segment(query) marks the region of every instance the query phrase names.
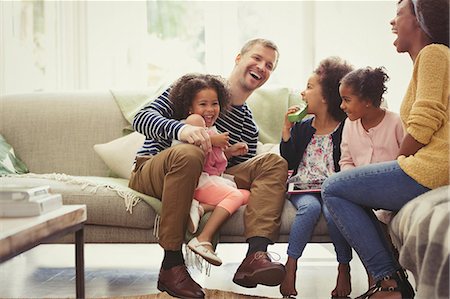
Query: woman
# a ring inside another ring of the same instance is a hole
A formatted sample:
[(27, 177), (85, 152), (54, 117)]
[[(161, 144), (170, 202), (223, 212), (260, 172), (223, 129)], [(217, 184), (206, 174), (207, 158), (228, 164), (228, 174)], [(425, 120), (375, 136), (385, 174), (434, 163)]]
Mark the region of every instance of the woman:
[(375, 279), (376, 283), (364, 294), (358, 298), (414, 298), (414, 291), (407, 279), (407, 275), (395, 259), (389, 246), (386, 241), (371, 209), (399, 210), (409, 201), (421, 194), (441, 186), (449, 184), (449, 112), (448, 108), (450, 55), (448, 22), (449, 0), (399, 0), (396, 17), (391, 21), (392, 32), (398, 36), (394, 43), (399, 53), (408, 52), (414, 64), (412, 78), (401, 105), (400, 114), (405, 129), (406, 135), (401, 144), (398, 157), (396, 161), (373, 164), (334, 174), (325, 181), (322, 187), (322, 197), (336, 224), (350, 244), (358, 253), (365, 266)]

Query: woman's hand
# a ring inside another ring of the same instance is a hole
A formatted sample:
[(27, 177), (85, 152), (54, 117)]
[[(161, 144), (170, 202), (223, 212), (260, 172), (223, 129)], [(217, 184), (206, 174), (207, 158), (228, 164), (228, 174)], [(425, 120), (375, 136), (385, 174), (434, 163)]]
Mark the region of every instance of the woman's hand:
[(242, 142), (238, 142), (238, 143), (232, 145), (227, 148), (224, 152), (227, 158), (229, 158), (235, 156), (239, 156), (246, 155), (248, 152), (248, 146), (246, 143)]
[(229, 132), (219, 134), (210, 136), (212, 146), (219, 147), (224, 150), (230, 146), (229, 141), (230, 137), (229, 136)]
[(290, 131), (294, 124), (288, 120), (288, 114), (294, 113), (298, 111), (301, 108), (297, 105), (295, 105), (290, 107), (289, 107), (286, 113), (285, 112), (285, 117), (284, 124), (282, 130), (282, 138), (284, 142), (287, 142), (290, 138)]

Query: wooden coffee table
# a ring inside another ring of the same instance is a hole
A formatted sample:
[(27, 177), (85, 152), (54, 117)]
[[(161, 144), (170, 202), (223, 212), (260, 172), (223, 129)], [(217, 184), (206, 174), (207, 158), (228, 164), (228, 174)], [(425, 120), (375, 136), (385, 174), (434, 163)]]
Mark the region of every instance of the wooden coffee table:
[(69, 233), (75, 232), (75, 257), (76, 279), (76, 298), (85, 298), (84, 273), (84, 224), (86, 220), (86, 205), (63, 205), (62, 207), (39, 216), (31, 217), (0, 218), (0, 263), (16, 256), (36, 246), (59, 238)]

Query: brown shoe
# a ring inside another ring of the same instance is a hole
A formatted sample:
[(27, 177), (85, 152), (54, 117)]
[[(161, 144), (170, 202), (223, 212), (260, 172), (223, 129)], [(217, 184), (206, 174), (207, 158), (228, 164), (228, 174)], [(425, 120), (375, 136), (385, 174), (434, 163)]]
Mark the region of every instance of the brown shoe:
[(283, 281), (285, 274), (285, 268), (281, 263), (273, 262), (270, 259), (267, 252), (260, 251), (253, 253), (246, 257), (241, 264), (234, 275), (233, 282), (241, 286), (249, 288), (253, 288), (260, 284), (268, 286), (274, 286), (278, 285)]
[(174, 297), (181, 298), (204, 298), (205, 294), (201, 286), (194, 281), (191, 277), (185, 265), (180, 265), (171, 268), (167, 270), (161, 268), (160, 271), (157, 286), (158, 290), (162, 292), (166, 292), (170, 295)]

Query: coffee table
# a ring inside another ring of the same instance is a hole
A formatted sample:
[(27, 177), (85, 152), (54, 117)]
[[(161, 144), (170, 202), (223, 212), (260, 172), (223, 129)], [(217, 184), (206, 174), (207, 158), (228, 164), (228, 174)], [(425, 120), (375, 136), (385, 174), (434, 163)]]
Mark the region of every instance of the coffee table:
[(31, 217), (0, 218), (0, 263), (12, 258), (36, 246), (59, 238), (69, 233), (75, 232), (75, 258), (76, 280), (76, 298), (85, 298), (84, 273), (84, 224), (87, 218), (85, 205), (63, 205), (62, 207), (39, 216)]

